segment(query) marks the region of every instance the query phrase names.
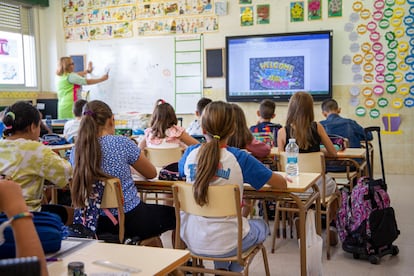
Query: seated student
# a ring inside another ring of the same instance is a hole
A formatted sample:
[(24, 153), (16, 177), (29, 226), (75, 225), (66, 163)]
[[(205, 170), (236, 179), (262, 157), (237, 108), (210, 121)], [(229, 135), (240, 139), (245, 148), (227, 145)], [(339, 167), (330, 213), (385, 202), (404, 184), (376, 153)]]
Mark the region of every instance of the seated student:
[[(335, 148), (322, 125), (314, 120), (313, 99), (309, 93), (305, 92), (295, 92), (292, 96), (289, 101), (285, 127), (281, 128), (278, 133), (278, 139), (277, 143), (279, 151), (281, 152), (285, 151), (286, 144), (289, 138), (295, 138), (299, 148), (299, 152), (302, 153), (316, 152), (321, 151), (320, 144), (324, 145), (323, 151), (325, 155), (335, 157), (337, 153)], [(327, 181), (326, 195), (332, 194), (336, 189), (336, 185), (335, 181)]]
[[(328, 135), (338, 135), (348, 139), (349, 143), (349, 147), (354, 148), (361, 148), (361, 141), (364, 141), (365, 135), (364, 128), (355, 121), (351, 119), (340, 117), (341, 108), (338, 107), (338, 103), (333, 99), (327, 99), (322, 102), (321, 108), (322, 113), (326, 119), (321, 121), (320, 122), (325, 129)], [(368, 140), (372, 140), (372, 134), (368, 132)]]
[(140, 149), (145, 149), (145, 147), (160, 148), (182, 147), (185, 148), (189, 145), (200, 143), (188, 134), (183, 127), (177, 125), (178, 121), (173, 107), (168, 103), (161, 99), (157, 100), (151, 119), (150, 127), (144, 130), (144, 139), (142, 139), (139, 145)]
[(227, 143), (229, 146), (236, 147), (241, 149), (245, 149), (250, 152), (254, 156), (260, 158), (266, 157), (270, 154), (271, 148), (270, 146), (263, 142), (261, 142), (255, 139), (249, 129), (248, 129), (245, 115), (241, 107), (236, 104), (232, 104), (233, 109), (233, 113), (235, 117), (235, 122), (236, 126), (235, 131), (229, 138)]
[[(77, 208), (75, 213), (74, 222), (82, 224), (98, 234), (98, 238), (101, 233), (118, 234), (118, 229), (106, 214), (98, 208), (103, 197), (103, 186), (101, 180), (113, 177), (120, 178), (124, 200), (125, 222), (125, 237), (145, 239), (157, 236), (166, 231), (175, 229), (175, 209), (170, 206), (151, 204), (147, 204), (140, 199), (131, 172), (130, 165), (146, 178), (151, 179), (156, 176), (156, 170), (142, 152), (130, 138), (115, 134), (115, 127), (114, 116), (109, 106), (101, 101), (95, 100), (89, 102), (85, 105), (81, 122), (74, 149), (71, 153), (70, 160), (74, 166), (74, 170), (71, 191), (73, 205)], [(117, 215), (117, 209), (109, 210), (115, 218)]]
[(260, 139), (269, 140), (264, 137), (259, 138), (259, 134), (261, 137), (265, 133), (271, 135), (271, 146), (276, 146), (277, 140), (277, 134), (278, 130), (282, 127), (280, 124), (275, 124), (270, 121), (276, 116), (275, 111), (276, 106), (275, 102), (269, 99), (264, 99), (260, 104), (259, 109), (257, 112), (257, 116), (259, 116), (259, 120), (257, 124), (250, 127), (250, 131)]
[(44, 276), (48, 275), (46, 264), (46, 261), (42, 246), (37, 233), (28, 208), (22, 195), (24, 193), (19, 185), (13, 181), (2, 179), (0, 181), (0, 212), (4, 212), (8, 218), (13, 218), (11, 225), (15, 241), (16, 251), (16, 257), (29, 257), (36, 256), (40, 263), (41, 275)]
[(74, 119), (70, 120), (65, 123), (64, 128), (63, 134), (65, 138), (68, 142), (74, 142), (75, 139), (78, 133), (78, 130), (80, 125), (82, 114), (82, 110), (84, 106), (87, 102), (86, 100), (80, 99), (75, 102), (73, 106), (73, 113), (75, 117)]
[(72, 168), (69, 162), (62, 158), (48, 147), (39, 142), (40, 124), (40, 114), (37, 109), (27, 102), (20, 101), (6, 108), (3, 120), (5, 127), (4, 133), (5, 139), (0, 140), (0, 172), (10, 177), (16, 182), (21, 185), (28, 208), (32, 211), (40, 211), (43, 196), (44, 182), (46, 180), (60, 187), (66, 186), (69, 182), (72, 176)]
[(208, 104), (213, 101), (211, 99), (203, 97), (197, 103), (195, 114), (197, 118), (191, 122), (189, 126), (186, 130), (189, 135), (203, 135), (202, 130), (200, 124), (200, 118), (205, 107)]
[[(234, 113), (232, 105), (221, 101), (215, 101), (206, 106), (201, 119), (201, 125), (206, 137), (206, 143), (195, 145), (188, 147), (179, 163), (179, 171), (181, 176), (186, 176), (186, 182), (194, 184), (194, 197), (200, 206), (206, 205), (208, 201), (206, 197), (209, 185), (217, 185), (238, 184), (243, 192), (243, 183), (250, 183), (255, 189), (259, 189), (266, 183), (278, 189), (282, 189), (287, 187), (286, 179), (267, 168), (259, 161), (247, 152), (227, 145), (228, 138), (234, 133), (236, 126)], [(207, 256), (233, 256), (237, 247), (237, 223), (235, 218), (228, 217), (212, 221), (201, 216), (190, 215), (183, 212), (181, 216), (181, 238), (192, 252)], [(268, 225), (261, 219), (251, 219), (243, 218), (243, 230), (245, 234), (242, 241), (244, 249), (266, 240), (269, 233)], [(242, 267), (238, 263), (220, 262), (215, 262), (215, 268), (234, 271), (241, 271)]]

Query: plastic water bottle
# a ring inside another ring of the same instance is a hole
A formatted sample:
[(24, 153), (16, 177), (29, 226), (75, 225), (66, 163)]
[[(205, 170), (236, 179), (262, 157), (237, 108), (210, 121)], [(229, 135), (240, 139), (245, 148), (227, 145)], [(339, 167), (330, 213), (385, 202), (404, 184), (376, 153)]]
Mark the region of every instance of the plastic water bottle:
[(290, 138), (288, 143), (285, 148), (286, 154), (287, 155), (286, 166), (285, 170), (288, 176), (298, 176), (299, 174), (298, 160), (299, 148), (294, 138)]

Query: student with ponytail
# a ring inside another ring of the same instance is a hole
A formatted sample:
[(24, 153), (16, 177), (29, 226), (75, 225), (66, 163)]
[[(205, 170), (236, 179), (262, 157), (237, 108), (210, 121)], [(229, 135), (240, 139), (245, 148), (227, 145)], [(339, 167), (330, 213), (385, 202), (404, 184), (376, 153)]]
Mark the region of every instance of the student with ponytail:
[[(186, 181), (194, 184), (194, 197), (197, 203), (202, 206), (208, 203), (207, 192), (210, 185), (219, 185), (238, 184), (243, 192), (243, 184), (248, 183), (256, 189), (260, 189), (266, 183), (278, 189), (286, 188), (287, 184), (286, 179), (270, 170), (254, 157), (245, 151), (227, 146), (227, 141), (233, 134), (236, 128), (234, 112), (232, 105), (221, 101), (216, 101), (207, 105), (203, 112), (201, 120), (201, 125), (207, 141), (206, 143), (191, 146), (187, 149), (179, 163), (180, 176), (186, 176)], [(234, 255), (237, 245), (237, 225), (236, 218), (224, 218), (213, 221), (202, 217), (181, 213), (181, 237), (191, 251), (206, 256), (224, 257)], [(245, 235), (243, 239), (243, 249), (264, 241), (269, 233), (268, 225), (261, 219), (249, 219), (243, 218), (243, 231)], [(238, 263), (216, 262), (214, 267), (222, 269), (241, 272), (242, 268)]]

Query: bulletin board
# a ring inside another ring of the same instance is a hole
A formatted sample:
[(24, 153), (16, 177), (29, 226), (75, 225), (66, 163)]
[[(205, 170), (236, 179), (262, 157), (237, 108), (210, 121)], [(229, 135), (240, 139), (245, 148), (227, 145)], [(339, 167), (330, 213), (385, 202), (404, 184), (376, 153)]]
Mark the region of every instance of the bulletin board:
[[(194, 64), (187, 65), (186, 62), (177, 62), (180, 58), (176, 51), (176, 38), (172, 36), (154, 37), (123, 39), (101, 41), (88, 41), (87, 52), (88, 61), (93, 61), (93, 73), (90, 77), (99, 77), (109, 70), (109, 79), (101, 83), (83, 87), (83, 90), (89, 91), (89, 100), (97, 99), (104, 101), (109, 104), (114, 113), (136, 112), (145, 113), (152, 113), (156, 100), (161, 98), (172, 104), (178, 114), (192, 113), (198, 101), (202, 96), (202, 83), (203, 69), (199, 69), (199, 74), (191, 76), (192, 80), (199, 78), (197, 89), (194, 90), (194, 82), (183, 81), (176, 76), (183, 70), (188, 71), (187, 66), (194, 66)], [(185, 47), (187, 43), (179, 43)], [(187, 49), (180, 49), (182, 53)]]

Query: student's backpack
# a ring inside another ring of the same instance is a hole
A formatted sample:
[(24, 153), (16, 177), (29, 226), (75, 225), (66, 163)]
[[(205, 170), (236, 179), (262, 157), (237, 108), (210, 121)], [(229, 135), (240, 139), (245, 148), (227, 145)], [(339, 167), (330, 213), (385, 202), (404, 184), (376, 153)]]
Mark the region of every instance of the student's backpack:
[[(60, 217), (56, 214), (48, 212), (32, 212), (33, 216), (33, 221), (42, 246), (45, 253), (53, 253), (59, 251), (61, 247), (61, 241), (66, 238), (68, 234), (67, 227), (63, 225)], [(7, 258), (15, 258), (15, 243), (12, 228), (7, 226), (4, 230), (4, 243), (0, 245), (0, 259)], [(0, 225), (8, 220), (7, 216), (3, 212), (0, 216)]]
[(46, 145), (63, 145), (68, 143), (66, 139), (58, 134), (46, 134), (42, 136), (42, 143)]
[[(355, 259), (362, 257), (367, 257), (372, 264), (377, 264), (382, 256), (387, 254), (396, 255), (399, 253), (398, 247), (392, 244), (397, 238), (400, 233), (396, 221), (394, 209), (390, 205), (390, 198), (387, 192), (384, 169), (381, 144), (380, 131), (380, 127), (370, 127), (365, 129), (365, 133), (377, 130), (380, 155), (380, 159), (382, 174), (382, 179), (373, 179), (370, 161), (369, 149), (367, 149), (366, 156), (369, 177), (362, 177), (358, 179), (357, 184), (350, 193), (344, 190), (342, 192), (342, 204), (337, 216), (337, 228), (342, 244), (343, 250), (352, 254)], [(367, 143), (367, 135), (365, 139)]]

